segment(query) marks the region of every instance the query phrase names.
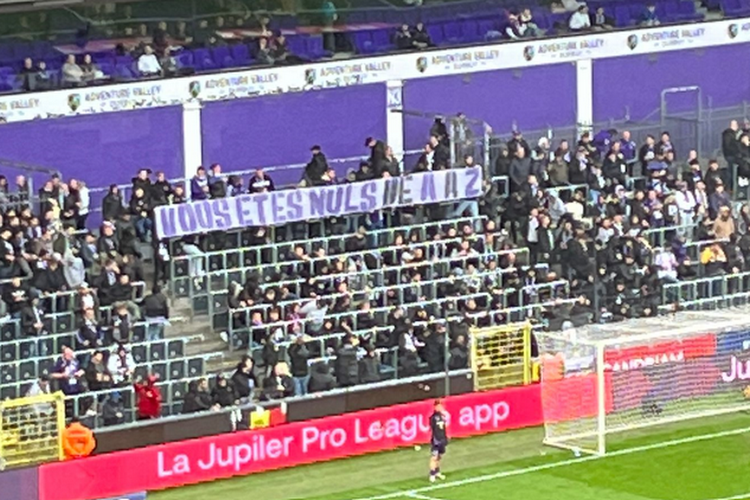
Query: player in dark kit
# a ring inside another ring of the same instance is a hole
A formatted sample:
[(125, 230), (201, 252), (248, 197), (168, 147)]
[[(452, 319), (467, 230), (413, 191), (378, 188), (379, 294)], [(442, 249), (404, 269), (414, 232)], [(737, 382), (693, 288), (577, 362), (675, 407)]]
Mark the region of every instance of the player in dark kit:
[(447, 421), (441, 400), (436, 400), (434, 406), (434, 411), (430, 418), (431, 434), (430, 483), (434, 482), (438, 479), (445, 480), (445, 476), (440, 471), (440, 465), (442, 457), (445, 453), (448, 442), (446, 431)]

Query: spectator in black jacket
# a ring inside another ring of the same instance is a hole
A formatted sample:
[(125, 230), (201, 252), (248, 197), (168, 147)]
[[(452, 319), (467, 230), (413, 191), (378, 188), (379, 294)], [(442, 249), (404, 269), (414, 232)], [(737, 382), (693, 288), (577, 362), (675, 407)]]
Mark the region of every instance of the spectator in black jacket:
[(259, 168), (251, 178), (248, 185), (249, 186), (248, 191), (251, 194), (271, 192), (275, 190), (275, 186), (273, 181), (264, 170)]
[(116, 184), (111, 184), (108, 193), (104, 198), (102, 202), (102, 216), (105, 221), (113, 221), (118, 220), (123, 210), (123, 199), (118, 187)]
[(76, 338), (77, 342), (76, 348), (80, 350), (86, 350), (101, 347), (103, 342), (103, 335), (97, 320), (94, 308), (90, 308), (85, 310), (84, 310), (81, 324)]
[(338, 381), (338, 385), (342, 387), (349, 387), (359, 383), (359, 372), (357, 356), (357, 350), (358, 340), (356, 336), (350, 334), (345, 336), (341, 348), (337, 351), (336, 366), (336, 376)]
[(183, 411), (184, 414), (194, 413), (211, 410), (212, 409), (218, 409), (218, 406), (213, 403), (211, 395), (208, 391), (209, 386), (207, 379), (201, 378), (200, 380), (191, 382), (187, 393), (184, 398)]
[(303, 180), (307, 186), (318, 186), (324, 184), (323, 177), (329, 168), (326, 157), (322, 152), (320, 145), (315, 145), (311, 147), (312, 157), (306, 166), (304, 171)]
[(371, 149), (369, 161), (372, 172), (383, 172), (383, 166), (386, 160), (386, 146), (384, 142), (371, 137), (368, 137), (365, 142), (365, 146)]
[(167, 298), (162, 291), (160, 286), (157, 285), (152, 288), (152, 293), (144, 298), (142, 306), (143, 310), (143, 318), (147, 321), (146, 334), (146, 340), (151, 341), (164, 338), (164, 326), (169, 318), (169, 306)]
[(272, 375), (265, 378), (263, 388), (262, 399), (267, 400), (275, 400), (282, 399), (294, 396), (295, 385), (293, 379), (289, 375), (289, 370), (288, 365), (284, 362), (279, 362), (274, 366)]
[(236, 370), (231, 379), (232, 384), (237, 397), (242, 400), (253, 399), (254, 395), (254, 391), (258, 386), (257, 380), (253, 371), (254, 367), (254, 363), (252, 357), (245, 355), (238, 364)]
[(366, 355), (359, 361), (359, 377), (360, 383), (374, 383), (380, 381), (380, 360), (374, 347), (370, 346), (366, 346)]
[(30, 287), (26, 283), (16, 276), (3, 292), (2, 299), (6, 305), (8, 314), (15, 318), (20, 317), (22, 310), (29, 300), (30, 294)]
[(130, 203), (130, 213), (133, 218), (137, 236), (143, 242), (149, 241), (153, 224), (151, 200), (147, 197), (147, 191), (141, 188), (137, 188), (133, 193)]
[(310, 352), (306, 345), (304, 336), (300, 335), (289, 349), (288, 353), (291, 364), (291, 374), (294, 381), (295, 391), (295, 395), (300, 396), (305, 396), (308, 392), (308, 387), (310, 376), (308, 361), (311, 357)]
[(156, 175), (157, 180), (152, 185), (149, 195), (153, 207), (156, 207), (168, 204), (173, 193), (172, 187), (168, 181), (164, 172), (157, 172)]
[(462, 335), (458, 335), (455, 340), (450, 350), (449, 369), (452, 370), (468, 369), (469, 353), (466, 344), (466, 337)]
[(730, 167), (736, 163), (736, 159), (739, 153), (741, 131), (740, 131), (738, 123), (735, 119), (730, 122), (729, 128), (723, 131), (722, 136), (722, 151), (723, 155)]
[(239, 399), (236, 394), (233, 385), (222, 375), (217, 375), (216, 382), (211, 394), (213, 404), (222, 407), (230, 407), (239, 404)]
[(325, 392), (336, 388), (336, 379), (329, 365), (324, 362), (318, 362), (313, 365), (311, 369), (311, 376), (309, 384), (309, 392), (312, 393)]

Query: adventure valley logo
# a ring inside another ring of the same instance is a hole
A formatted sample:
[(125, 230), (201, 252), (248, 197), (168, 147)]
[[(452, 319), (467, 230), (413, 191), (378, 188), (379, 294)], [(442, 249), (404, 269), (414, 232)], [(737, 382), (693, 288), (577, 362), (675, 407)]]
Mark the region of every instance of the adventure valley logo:
[(189, 89), (188, 89), (190, 94), (193, 98), (197, 98), (200, 95), (201, 91), (201, 83), (198, 81), (193, 81), (189, 83)]
[(308, 68), (305, 72), (305, 83), (308, 85), (314, 85), (317, 79), (317, 73), (316, 69), (312, 68)]
[(74, 112), (78, 110), (81, 104), (81, 99), (80, 94), (69, 94), (68, 97), (68, 105), (70, 109)]
[(526, 46), (523, 50), (523, 56), (526, 61), (532, 61), (535, 56), (536, 52), (534, 46)]
[(627, 45), (630, 50), (634, 50), (638, 45), (638, 36), (634, 34), (632, 34), (628, 36), (627, 41)]
[(416, 62), (416, 66), (417, 70), (421, 73), (425, 73), (428, 68), (429, 64), (428, 58), (423, 56), (418, 58)]

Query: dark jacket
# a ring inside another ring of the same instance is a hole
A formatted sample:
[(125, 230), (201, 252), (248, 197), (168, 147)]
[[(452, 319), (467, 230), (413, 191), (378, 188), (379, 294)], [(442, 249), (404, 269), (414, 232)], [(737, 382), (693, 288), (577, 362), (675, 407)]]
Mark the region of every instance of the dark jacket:
[(336, 366), (336, 375), (339, 385), (345, 387), (355, 385), (359, 382), (359, 372), (356, 347), (350, 344), (346, 344), (341, 347), (337, 353)]
[(268, 377), (264, 380), (263, 389), (263, 399), (269, 400), (272, 399), (281, 399), (294, 396), (294, 383), (291, 377), (287, 375), (278, 376), (275, 375)]
[(523, 158), (513, 158), (510, 164), (510, 176), (513, 183), (517, 186), (523, 186), (527, 181), (529, 176), (532, 172), (531, 158), (525, 157)]
[(310, 358), (310, 352), (305, 344), (294, 344), (287, 350), (290, 358), (291, 374), (294, 377), (305, 377), (309, 375), (308, 359)]
[(196, 382), (191, 382), (189, 391), (185, 396), (183, 406), (183, 413), (187, 414), (190, 413), (194, 413), (209, 410), (213, 404), (211, 396), (207, 391), (199, 391)]
[(450, 370), (458, 370), (468, 368), (468, 361), (469, 357), (468, 348), (464, 345), (455, 344), (450, 351), (450, 357), (448, 365)]
[(238, 369), (231, 377), (231, 381), (236, 397), (242, 399), (251, 397), (255, 388), (258, 387), (257, 379), (253, 373), (245, 373), (241, 370)]
[(102, 219), (112, 221), (119, 218), (123, 211), (123, 200), (120, 194), (114, 194), (110, 192), (104, 198), (102, 204)]
[(167, 297), (162, 293), (158, 293), (156, 294), (151, 294), (145, 297), (143, 301), (143, 305), (144, 317), (151, 318), (155, 318), (160, 317), (169, 318), (169, 309)]
[(211, 395), (213, 404), (217, 404), (223, 407), (233, 406), (238, 399), (232, 384), (228, 381), (226, 385), (222, 386), (217, 383), (217, 384), (212, 391)]
[(327, 391), (334, 389), (336, 386), (336, 380), (327, 364), (323, 362), (320, 362), (313, 365), (312, 369), (311, 378), (309, 384), (309, 392), (313, 393)]
[(380, 381), (380, 361), (377, 356), (370, 356), (369, 354), (359, 361), (359, 378), (361, 383), (372, 383)]

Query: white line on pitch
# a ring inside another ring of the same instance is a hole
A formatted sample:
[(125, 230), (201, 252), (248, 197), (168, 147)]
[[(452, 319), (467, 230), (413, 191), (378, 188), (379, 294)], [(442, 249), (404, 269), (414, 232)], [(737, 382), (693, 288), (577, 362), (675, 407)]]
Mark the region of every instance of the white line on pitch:
[[(415, 499), (422, 500), (442, 500), (437, 498), (424, 495), (417, 493), (408, 493), (407, 496)], [(735, 500), (733, 499), (720, 499), (723, 500)]]
[[(648, 445), (614, 451), (605, 455), (592, 455), (580, 458), (570, 459), (520, 469), (516, 469), (454, 481), (445, 482), (415, 489), (368, 497), (362, 497), (354, 500), (387, 500), (407, 496), (414, 498), (414, 494), (421, 494), (437, 490), (460, 486), (533, 473), (586, 462), (590, 462), (617, 456), (623, 456), (643, 452), (713, 439), (743, 434), (750, 432), (750, 427), (690, 437)], [(750, 493), (739, 496), (713, 500), (739, 500), (750, 499)]]
[(741, 500), (750, 499), (750, 493), (746, 493), (744, 494), (728, 497), (714, 499), (710, 499), (713, 500)]

